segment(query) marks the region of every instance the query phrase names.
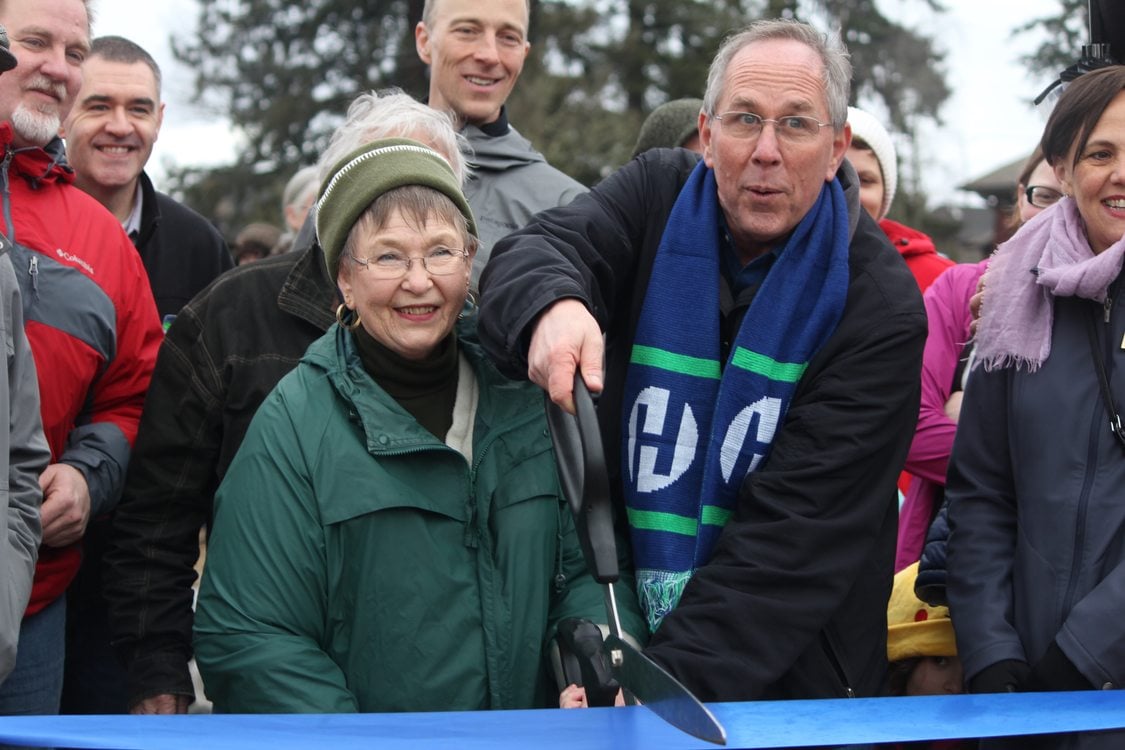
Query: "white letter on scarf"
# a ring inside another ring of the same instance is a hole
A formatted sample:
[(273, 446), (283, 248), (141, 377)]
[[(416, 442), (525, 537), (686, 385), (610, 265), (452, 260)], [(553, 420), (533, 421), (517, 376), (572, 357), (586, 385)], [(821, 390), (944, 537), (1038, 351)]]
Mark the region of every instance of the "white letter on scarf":
[[(776, 429), (781, 407), (780, 399), (773, 397), (764, 397), (753, 404), (742, 409), (735, 417), (729, 426), (720, 451), (720, 464), (724, 482), (729, 483), (735, 466), (747, 437), (748, 430), (755, 416), (759, 416), (758, 427), (755, 437), (757, 443), (769, 444), (772, 440)], [(752, 472), (756, 467), (762, 458), (762, 454), (755, 453), (747, 472)]]
[[(694, 460), (698, 441), (698, 426), (689, 405), (685, 403), (678, 434), (676, 440), (671, 469), (667, 475), (656, 473), (655, 468), (659, 449), (654, 446), (641, 446), (637, 460), (636, 490), (643, 493), (654, 492), (669, 486), (687, 471)], [(670, 393), (668, 390), (649, 386), (639, 393), (630, 413), (628, 447), (630, 481), (634, 480), (634, 459), (638, 434), (637, 427), (639, 409), (642, 404), (647, 406), (643, 433), (662, 437)]]

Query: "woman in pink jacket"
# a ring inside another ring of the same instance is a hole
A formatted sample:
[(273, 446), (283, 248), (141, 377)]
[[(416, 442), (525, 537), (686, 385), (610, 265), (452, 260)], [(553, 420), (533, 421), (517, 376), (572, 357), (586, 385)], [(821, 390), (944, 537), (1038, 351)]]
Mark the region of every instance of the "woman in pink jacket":
[[(975, 292), (990, 260), (986, 259), (974, 264), (959, 264), (942, 273), (923, 293), (929, 328), (923, 359), (921, 403), (916, 431), (904, 469), (913, 475), (900, 514), (895, 568), (896, 572), (919, 560), (928, 528), (942, 502), (948, 460), (951, 452), (964, 382), (969, 370), (966, 360), (971, 357), (969, 300)], [(1061, 187), (1051, 168), (1043, 159), (1042, 152), (1038, 146), (1026, 163), (1018, 179), (1016, 225), (1024, 223), (1062, 197)]]

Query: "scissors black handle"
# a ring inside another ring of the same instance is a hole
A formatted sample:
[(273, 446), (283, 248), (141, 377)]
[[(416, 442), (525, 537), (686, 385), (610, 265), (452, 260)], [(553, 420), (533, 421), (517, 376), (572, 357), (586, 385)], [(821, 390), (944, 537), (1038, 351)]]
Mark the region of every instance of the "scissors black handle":
[(574, 385), (576, 415), (572, 415), (547, 399), (547, 420), (555, 447), (560, 484), (574, 517), (578, 534), (589, 569), (598, 583), (607, 584), (618, 581), (619, 571), (608, 477), (595, 406), (590, 393), (580, 373), (576, 371)]

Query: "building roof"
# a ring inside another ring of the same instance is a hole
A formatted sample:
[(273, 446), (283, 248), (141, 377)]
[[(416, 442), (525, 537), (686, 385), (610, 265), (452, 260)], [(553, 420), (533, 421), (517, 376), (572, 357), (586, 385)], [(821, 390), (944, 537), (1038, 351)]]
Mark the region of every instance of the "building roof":
[(958, 186), (958, 189), (977, 193), (986, 199), (993, 198), (998, 198), (1005, 202), (1010, 203), (1019, 174), (1022, 169), (1027, 157), (1025, 156), (1000, 166), (988, 173)]

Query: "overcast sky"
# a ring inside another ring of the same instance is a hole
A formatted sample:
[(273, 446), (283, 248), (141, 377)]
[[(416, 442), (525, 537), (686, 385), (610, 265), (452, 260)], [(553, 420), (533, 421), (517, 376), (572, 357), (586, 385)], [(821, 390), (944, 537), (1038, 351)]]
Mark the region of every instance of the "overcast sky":
[[(939, 43), (947, 52), (947, 79), (954, 93), (944, 109), (944, 126), (927, 134), (924, 186), (931, 191), (930, 206), (944, 200), (975, 206), (975, 199), (953, 188), (1030, 152), (1039, 138), (1046, 115), (1032, 108), (1030, 102), (1048, 80), (1031, 78), (1017, 64), (1018, 57), (1035, 46), (1032, 38), (1011, 39), (1010, 30), (1024, 21), (1047, 14), (1058, 8), (1058, 0), (944, 0), (950, 11), (937, 17), (917, 9), (921, 2), (904, 3), (882, 0), (879, 7), (889, 15), (902, 14), (901, 8), (914, 9), (918, 15), (903, 21), (927, 33), (939, 28)], [(165, 123), (148, 169), (159, 185), (166, 165), (229, 163), (238, 146), (235, 135), (217, 113), (204, 111), (192, 103), (192, 73), (172, 59), (168, 38), (173, 32), (194, 27), (197, 17), (195, 0), (162, 0), (140, 3), (133, 0), (96, 0), (95, 34), (118, 34), (137, 41), (154, 55), (164, 72)]]

